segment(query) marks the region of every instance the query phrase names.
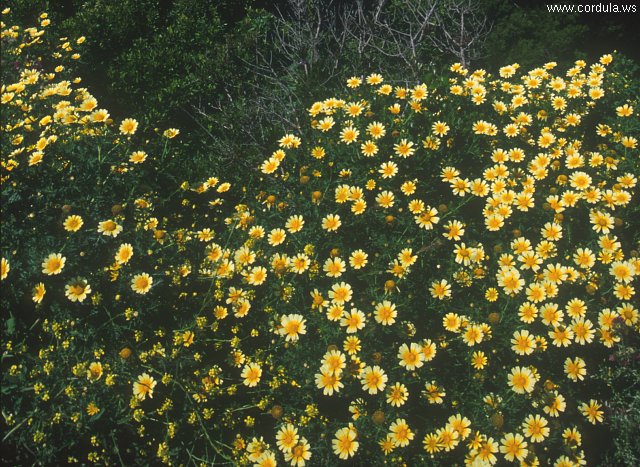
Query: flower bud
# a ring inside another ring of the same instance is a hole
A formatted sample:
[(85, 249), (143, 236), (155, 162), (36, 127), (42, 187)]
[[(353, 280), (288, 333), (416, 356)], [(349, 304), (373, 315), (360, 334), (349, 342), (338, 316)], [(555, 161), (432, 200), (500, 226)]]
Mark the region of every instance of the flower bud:
[(372, 415), (372, 419), (375, 425), (382, 425), (385, 421), (385, 416), (384, 412), (380, 410), (376, 410)]
[(504, 416), (500, 413), (494, 413), (491, 417), (491, 422), (495, 428), (500, 429), (504, 424)]
[(270, 413), (273, 418), (277, 420), (281, 418), (284, 412), (284, 409), (279, 405), (275, 405), (270, 409)]

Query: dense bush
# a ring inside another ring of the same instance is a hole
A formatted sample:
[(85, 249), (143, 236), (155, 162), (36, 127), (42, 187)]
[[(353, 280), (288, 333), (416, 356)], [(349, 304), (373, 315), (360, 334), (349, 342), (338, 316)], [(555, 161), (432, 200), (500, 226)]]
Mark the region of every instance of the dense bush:
[[(235, 174), (245, 185), (231, 186), (203, 167), (185, 170), (191, 163), (176, 129), (151, 131), (131, 119), (113, 121), (69, 70), (83, 39), (49, 39), (45, 14), (37, 28), (2, 27), (2, 93), (2, 181), (3, 445), (17, 452), (9, 461), (145, 464), (154, 463), (335, 465), (345, 458), (359, 464), (490, 465), (503, 460), (568, 466), (600, 459), (602, 427), (615, 420), (615, 431), (632, 430), (620, 401), (638, 406), (624, 387), (631, 384), (614, 363), (637, 358), (638, 321), (635, 290), (638, 272), (638, 84), (626, 76), (631, 66), (606, 55), (592, 65), (579, 61), (565, 69), (552, 62), (524, 73), (517, 64), (502, 67), (496, 75), (453, 64), (450, 75), (412, 86), (386, 82), (379, 73), (350, 78), (336, 96), (313, 103), (307, 110), (310, 122), (283, 136), (254, 173)], [(635, 448), (614, 432), (621, 450)], [(198, 180), (183, 179), (197, 170)]]
[[(633, 46), (638, 33), (632, 15), (549, 14), (543, 3), (500, 0), (467, 1), (397, 0), (379, 2), (334, 2), (330, 0), (203, 0), (123, 0), (115, 2), (12, 0), (12, 13), (19, 24), (30, 24), (41, 11), (49, 11), (55, 35), (86, 36), (85, 52), (75, 67), (85, 84), (116, 119), (134, 117), (144, 126), (179, 126), (191, 129), (183, 133), (182, 144), (188, 146), (193, 167), (205, 164), (229, 174), (230, 181), (244, 183), (227, 169), (241, 165), (245, 171), (256, 165), (264, 148), (283, 132), (297, 130), (305, 119), (303, 110), (320, 95), (329, 95), (352, 74), (378, 72), (398, 85), (412, 86), (440, 75), (461, 53), (446, 40), (447, 31), (455, 44), (460, 32), (463, 46), (469, 40), (474, 45), (462, 55), (473, 60), (473, 66), (496, 69), (505, 62), (516, 61), (528, 69), (549, 60), (566, 62), (581, 58), (593, 61), (603, 53), (616, 50), (639, 59)], [(460, 27), (460, 15), (464, 15), (464, 34)]]

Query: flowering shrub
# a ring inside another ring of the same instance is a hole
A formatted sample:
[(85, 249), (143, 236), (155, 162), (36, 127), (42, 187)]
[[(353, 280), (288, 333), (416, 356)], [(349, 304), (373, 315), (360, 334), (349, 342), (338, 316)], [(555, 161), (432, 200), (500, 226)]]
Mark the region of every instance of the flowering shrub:
[(554, 62), (524, 73), (516, 64), (501, 68), (497, 76), (452, 65), (450, 80), (407, 87), (389, 84), (379, 74), (350, 78), (343, 96), (316, 102), (309, 108), (310, 124), (300, 135), (286, 134), (242, 189), (207, 176), (172, 188), (163, 185), (176, 129), (143, 142), (136, 120), (112, 122), (87, 91), (60, 76), (75, 46), (65, 39), (48, 58), (42, 30), (3, 26), (3, 63), (9, 55), (16, 67), (3, 73), (2, 273), (3, 297), (3, 412), (7, 442), (27, 457), (46, 462), (207, 463), (334, 465), (346, 459), (364, 464), (492, 465), (501, 461), (568, 466), (588, 462), (590, 429), (606, 423), (607, 388), (592, 378), (622, 340), (638, 340), (638, 315), (635, 290), (640, 264), (636, 250), (638, 203), (637, 95), (625, 91), (625, 75), (607, 71), (614, 57), (606, 55), (590, 66), (581, 61), (558, 73)]

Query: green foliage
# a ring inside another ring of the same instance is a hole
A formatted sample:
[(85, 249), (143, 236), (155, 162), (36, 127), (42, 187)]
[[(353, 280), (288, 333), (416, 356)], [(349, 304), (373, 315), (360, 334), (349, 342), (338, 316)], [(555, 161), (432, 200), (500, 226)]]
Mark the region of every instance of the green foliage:
[[(323, 77), (332, 62), (321, 55), (302, 66), (270, 38), (278, 24), (269, 14), (251, 10), (228, 29), (220, 9), (177, 1), (162, 10), (153, 3), (89, 4), (65, 26), (81, 18), (89, 34), (100, 34), (95, 22), (105, 11), (121, 33), (136, 36), (130, 49), (113, 51), (109, 67), (121, 96), (149, 106), (136, 130), (119, 117), (101, 119), (94, 97), (73, 74), (75, 64), (94, 59), (73, 56), (87, 46), (73, 37), (59, 41), (34, 29), (3, 32), (3, 72), (2, 192), (3, 444), (19, 454), (3, 454), (6, 463), (57, 463), (68, 461), (147, 465), (159, 462), (246, 464), (262, 437), (280, 463), (293, 451), (277, 452), (275, 433), (291, 422), (312, 445), (310, 464), (333, 465), (339, 462), (331, 441), (344, 428), (360, 443), (353, 462), (452, 465), (479, 453), (467, 447), (468, 437), (504, 444), (509, 433), (521, 433), (523, 419), (534, 412), (549, 418), (551, 433), (540, 445), (529, 440), (529, 452), (548, 464), (563, 454), (597, 460), (602, 425), (587, 426), (582, 404), (593, 398), (611, 408), (603, 415), (614, 440), (604, 463), (636, 457), (628, 424), (637, 421), (637, 310), (611, 266), (619, 261), (631, 270), (630, 284), (637, 284), (640, 207), (637, 202), (639, 107), (635, 64), (615, 58), (612, 66), (582, 64), (500, 72), (506, 76), (454, 66), (450, 72), (433, 73), (423, 87), (393, 68), (385, 80), (346, 65)], [(546, 304), (568, 311), (562, 324), (523, 319), (518, 313), (526, 300), (524, 286), (545, 284)], [(552, 344), (552, 334), (580, 321), (564, 307), (572, 297), (585, 300), (584, 314), (597, 330), (591, 343)], [(454, 415), (469, 418), (472, 431), (449, 450), (428, 454), (421, 444), (426, 435), (449, 429)], [(200, 127), (182, 144), (183, 132), (154, 129), (145, 120), (171, 118), (174, 112), (190, 111), (202, 97)], [(396, 419), (405, 419), (417, 437), (406, 447), (383, 456), (379, 445)], [(329, 395), (317, 383), (328, 350), (345, 356), (345, 369), (334, 374), (345, 385)], [(402, 344), (414, 343), (438, 354), (413, 371), (398, 354)], [(521, 395), (509, 387), (507, 375), (515, 367), (529, 368), (541, 378)], [(600, 201), (576, 200), (572, 177), (584, 171), (590, 178), (589, 187), (602, 189)], [(363, 370), (379, 364), (390, 379), (384, 391), (364, 391)], [(529, 330), (536, 336), (534, 354), (521, 356), (512, 349), (514, 331)], [(567, 357), (583, 357), (587, 364), (586, 382), (571, 381), (562, 365)], [(410, 390), (409, 402), (396, 407), (387, 403), (388, 387), (400, 381)], [(609, 247), (590, 215), (601, 211), (621, 246)], [(524, 237), (544, 269), (528, 269), (516, 249)], [(543, 414), (557, 389), (566, 397), (567, 409), (558, 418)], [(577, 267), (573, 257), (578, 247), (594, 251), (594, 266)], [(375, 308), (388, 301), (397, 308), (395, 323), (383, 323)], [(257, 74), (233, 83), (240, 70), (225, 59), (246, 57), (246, 68)], [(563, 439), (562, 432), (576, 425), (585, 435), (581, 447)], [(367, 325), (350, 331), (346, 313), (361, 309)], [(551, 91), (551, 74), (582, 91), (572, 98), (567, 88)], [(249, 61), (248, 44), (256, 44), (274, 60)], [(332, 294), (344, 280), (354, 295), (342, 305)], [(517, 194), (535, 196), (535, 205), (517, 208), (509, 199)], [(60, 272), (42, 262), (57, 253), (67, 260)], [(486, 369), (471, 366), (476, 350), (488, 357)], [(517, 273), (523, 284), (511, 292), (504, 278)], [(368, 265), (355, 267), (356, 249), (368, 253)], [(376, 120), (387, 130), (378, 139), (368, 126)], [(448, 313), (461, 320), (456, 329), (442, 325)], [(454, 220), (466, 230), (459, 240), (450, 234)], [(250, 363), (262, 372), (253, 385), (247, 373)], [(347, 337), (358, 337), (362, 349), (348, 351)], [(388, 177), (381, 164), (396, 163), (399, 173)], [(630, 118), (617, 110), (625, 103), (636, 109)], [(84, 220), (78, 231), (68, 223), (75, 214)], [(286, 326), (297, 319), (306, 323), (304, 332)], [(326, 222), (336, 213), (342, 225), (333, 229)], [(364, 83), (337, 86), (353, 75)], [(446, 392), (439, 403), (430, 383)], [(345, 136), (347, 127), (360, 132), (353, 141)], [(551, 224), (563, 232), (559, 238), (546, 231)], [(339, 274), (331, 271), (331, 263), (345, 263)], [(552, 269), (564, 270), (565, 278), (553, 279)], [(378, 150), (367, 155), (366, 142), (375, 144)], [(446, 280), (451, 296), (437, 289)], [(584, 157), (582, 163), (569, 161), (577, 153)], [(563, 207), (555, 196), (569, 196)], [(134, 256), (121, 255), (128, 244)], [(516, 133), (505, 131), (516, 120)], [(306, 224), (293, 227), (298, 215)]]
[(603, 456), (600, 465), (605, 466), (613, 465), (628, 466), (634, 466), (640, 464), (640, 448), (637, 442), (640, 432), (640, 355), (638, 351), (640, 343), (636, 335), (630, 335), (623, 345), (610, 355), (608, 362), (601, 367), (596, 375), (596, 379), (604, 383), (610, 392), (607, 407), (610, 420), (610, 429), (613, 434), (612, 439), (612, 444)]
[(495, 19), (493, 23), (492, 30), (485, 43), (483, 60), (492, 66), (497, 66), (501, 63), (519, 63), (525, 67), (530, 67), (536, 64), (552, 60), (565, 62), (585, 57), (583, 47), (589, 36), (589, 28), (580, 22), (578, 14), (550, 14), (544, 4), (533, 8), (515, 7), (505, 0), (497, 2), (490, 7), (491, 17)]

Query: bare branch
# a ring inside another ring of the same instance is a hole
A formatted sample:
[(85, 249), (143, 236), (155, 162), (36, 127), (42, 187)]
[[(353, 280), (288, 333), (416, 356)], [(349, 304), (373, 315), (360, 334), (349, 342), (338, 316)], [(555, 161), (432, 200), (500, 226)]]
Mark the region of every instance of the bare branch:
[(353, 40), (357, 41), (359, 53), (365, 53), (370, 49), (386, 57), (397, 59), (404, 63), (410, 70), (415, 77), (426, 61), (424, 55), (424, 39), (431, 34), (434, 26), (434, 14), (439, 3), (439, 0), (409, 0), (396, 4), (390, 4), (385, 0), (379, 0), (373, 8), (366, 8), (362, 0), (357, 0), (355, 4), (355, 13), (350, 16), (351, 23), (347, 29)]
[(451, 53), (463, 66), (468, 67), (471, 61), (478, 58), (481, 46), (491, 29), (488, 19), (475, 0), (454, 0), (448, 4), (447, 8), (439, 9), (434, 16), (438, 26), (436, 33), (429, 38), (436, 49), (443, 53)]

